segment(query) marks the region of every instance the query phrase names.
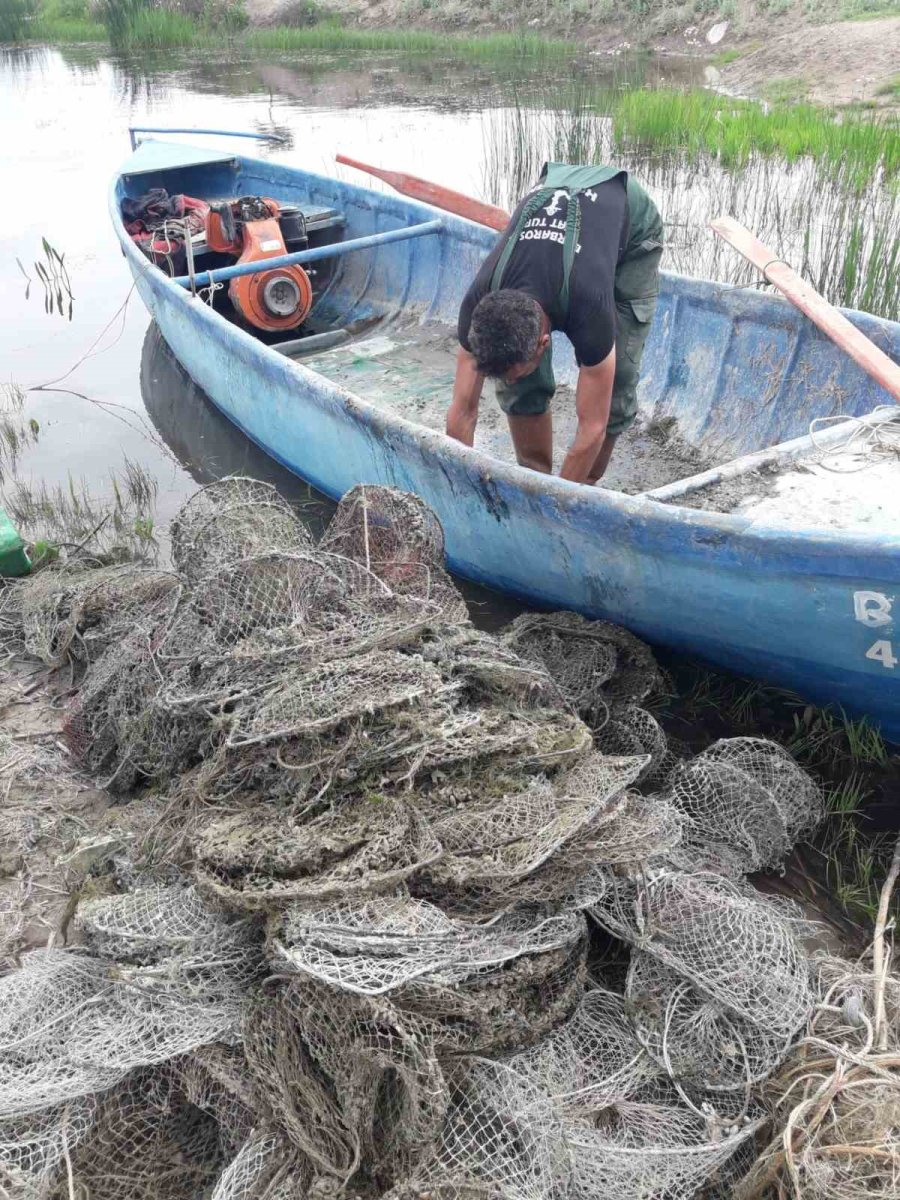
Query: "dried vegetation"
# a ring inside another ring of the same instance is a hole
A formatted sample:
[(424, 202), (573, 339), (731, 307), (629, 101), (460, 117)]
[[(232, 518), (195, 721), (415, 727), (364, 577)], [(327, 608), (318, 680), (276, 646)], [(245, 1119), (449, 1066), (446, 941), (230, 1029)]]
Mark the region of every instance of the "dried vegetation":
[[(474, 629), (445, 566), (442, 528), (416, 498), (374, 486), (349, 492), (318, 546), (271, 487), (231, 478), (198, 492), (172, 524), (174, 570), (57, 562), (0, 594), (0, 627), (8, 655), (3, 697), (12, 732), (0, 746), (4, 889), (0, 925), (7, 972), (0, 978), (0, 1190), (29, 1200), (346, 1197), (639, 1200), (704, 1196), (849, 1198), (897, 1195), (900, 1086), (900, 981), (891, 971), (886, 935), (888, 883), (873, 957), (853, 963), (819, 953), (820, 935), (794, 906), (755, 891), (746, 875), (775, 866), (823, 817), (822, 794), (786, 751), (759, 738), (724, 739), (692, 759), (670, 743), (645, 704), (668, 685), (648, 648), (621, 628), (567, 614), (524, 615), (494, 637)], [(29, 727), (37, 693), (51, 706)]]

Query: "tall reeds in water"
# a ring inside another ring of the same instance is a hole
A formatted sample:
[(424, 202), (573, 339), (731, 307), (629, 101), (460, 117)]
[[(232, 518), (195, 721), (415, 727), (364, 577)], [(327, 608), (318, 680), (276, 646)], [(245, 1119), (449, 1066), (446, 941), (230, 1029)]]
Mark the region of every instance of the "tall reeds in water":
[[(900, 305), (900, 191), (896, 179), (900, 153), (900, 125), (894, 120), (867, 122), (853, 115), (842, 118), (801, 105), (792, 126), (794, 108), (765, 111), (761, 106), (712, 96), (696, 101), (694, 93), (643, 90), (607, 91), (578, 86), (567, 95), (540, 96), (485, 114), (485, 194), (492, 202), (509, 206), (535, 182), (543, 161), (616, 162), (635, 174), (656, 199), (668, 227), (667, 270), (744, 285), (759, 281), (755, 271), (708, 231), (708, 221), (725, 212), (751, 228), (832, 302), (896, 319)], [(716, 130), (711, 112), (729, 112)], [(748, 114), (743, 128), (736, 114)]]
[(7, 43), (14, 44), (25, 40), (29, 35), (29, 27), (35, 11), (35, 5), (34, 0), (0, 0), (0, 44)]
[(148, 0), (102, 0), (97, 10), (106, 28), (111, 45), (117, 49), (163, 49), (190, 45), (196, 41), (199, 30), (197, 23), (173, 7), (155, 4)]
[(493, 33), (480, 36), (442, 33), (428, 30), (372, 29), (345, 28), (337, 23), (327, 21), (305, 28), (276, 27), (253, 29), (246, 34), (245, 43), (250, 48), (280, 51), (303, 50), (387, 52), (394, 51), (409, 54), (429, 54), (470, 59), (505, 60), (516, 57), (539, 59), (557, 58), (575, 53), (574, 43), (529, 33)]

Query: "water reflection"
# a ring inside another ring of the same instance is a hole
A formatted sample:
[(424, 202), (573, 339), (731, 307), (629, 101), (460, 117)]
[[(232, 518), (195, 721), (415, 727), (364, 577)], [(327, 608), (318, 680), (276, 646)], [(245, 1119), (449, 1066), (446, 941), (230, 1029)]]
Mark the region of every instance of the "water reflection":
[[(576, 67), (535, 64), (469, 64), (396, 55), (274, 54), (259, 57), (232, 51), (116, 55), (97, 45), (0, 51), (0, 161), (11, 186), (0, 190), (0, 304), (7, 319), (0, 324), (0, 356), (4, 377), (26, 388), (61, 378), (74, 393), (30, 392), (24, 414), (40, 423), (41, 441), (21, 456), (22, 478), (64, 484), (71, 474), (101, 493), (126, 456), (160, 480), (159, 524), (169, 519), (195, 480), (231, 470), (277, 471), (210, 408), (183, 374), (169, 375), (170, 393), (150, 399), (158, 425), (177, 452), (175, 460), (144, 432), (141, 421), (150, 392), (138, 369), (150, 351), (144, 343), (149, 318), (136, 295), (125, 305), (132, 283), (108, 221), (107, 182), (128, 152), (127, 125), (139, 123), (258, 130), (286, 139), (278, 144), (262, 144), (253, 152), (316, 172), (362, 177), (333, 163), (336, 151), (417, 173), (474, 195), (482, 191), (482, 111), (510, 104), (514, 94), (537, 96), (550, 84), (561, 92), (564, 83), (553, 72), (612, 82), (627, 79), (655, 81), (687, 69), (696, 79), (697, 63), (589, 59)], [(64, 256), (75, 298), (73, 320), (49, 322), (34, 286), (27, 303), (17, 257), (28, 267), (42, 256), (43, 237)], [(285, 488), (302, 486), (282, 476)], [(187, 460), (194, 478), (177, 464)]]
[(154, 323), (147, 329), (142, 348), (140, 366), (140, 389), (146, 411), (157, 431), (196, 484), (204, 485), (229, 474), (246, 475), (272, 483), (285, 497), (302, 506), (314, 533), (321, 531), (335, 506), (264, 453), (217, 409), (179, 364)]
[[(161, 437), (185, 469), (190, 481), (181, 482), (180, 493), (185, 496), (191, 493), (194, 484), (202, 485), (231, 474), (246, 475), (272, 483), (294, 504), (316, 540), (320, 537), (335, 508), (334, 503), (317, 492), (265, 454), (218, 410), (178, 363), (155, 324), (151, 324), (145, 336), (141, 355), (140, 378), (141, 395), (148, 414)], [(477, 624), (484, 629), (496, 629), (522, 611), (523, 606), (514, 600), (464, 580), (457, 580)]]

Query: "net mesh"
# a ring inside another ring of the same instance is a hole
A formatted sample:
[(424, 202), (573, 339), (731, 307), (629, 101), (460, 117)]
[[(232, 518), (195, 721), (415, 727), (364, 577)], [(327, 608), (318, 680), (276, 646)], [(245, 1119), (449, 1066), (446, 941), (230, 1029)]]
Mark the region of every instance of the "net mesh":
[(711, 1090), (747, 1089), (777, 1065), (812, 1014), (814, 999), (807, 960), (791, 915), (743, 887), (716, 875), (691, 875), (665, 869), (656, 874), (615, 882), (591, 910), (597, 920), (641, 951), (633, 958), (628, 985), (641, 1042), (675, 1079), (681, 1077)]
[[(0, 741), (0, 853), (11, 887), (0, 898), (0, 931), (9, 970), (0, 977), (0, 1191), (32, 1199), (340, 1200), (340, 1196), (429, 1200), (670, 1200), (722, 1196), (783, 1165), (766, 1150), (755, 1166), (761, 1098), (779, 1126), (809, 1055), (830, 1055), (847, 1070), (869, 1069), (872, 982), (864, 970), (826, 959), (811, 973), (802, 924), (790, 907), (764, 900), (739, 877), (776, 864), (822, 817), (821, 793), (783, 750), (759, 739), (722, 740), (688, 761), (645, 705), (669, 686), (647, 646), (623, 629), (567, 613), (523, 615), (496, 636), (475, 630), (445, 566), (441, 525), (417, 497), (366, 484), (346, 495), (318, 547), (271, 486), (235, 477), (201, 490), (171, 525), (175, 571), (61, 566), (5, 590), (0, 615), (3, 644), (72, 671), (61, 744)], [(864, 1095), (841, 1093), (827, 1122), (806, 1125), (792, 1167), (812, 1200), (896, 1195), (896, 1090), (879, 1064)], [(81, 799), (71, 759), (128, 803)], [(47, 893), (57, 907), (37, 907), (52, 943), (35, 951), (27, 898)], [(884, 996), (890, 1021), (900, 1020), (900, 989), (892, 975)], [(604, 946), (619, 964), (595, 986)]]
[(504, 633), (504, 642), (522, 656), (543, 663), (573, 707), (593, 726), (606, 722), (610, 703), (633, 704), (665, 688), (664, 678), (649, 648), (631, 633), (608, 622), (587, 619), (569, 611), (548, 614), (528, 613), (516, 618)]
[(271, 551), (300, 551), (311, 546), (312, 540), (307, 530), (273, 486), (249, 478), (229, 477), (210, 484), (192, 496), (173, 519), (170, 528), (173, 561), (180, 574), (192, 585), (225, 565)]
[(394, 593), (425, 599), (435, 606), (442, 620), (451, 623), (468, 623), (468, 612), (464, 600), (444, 567), (444, 534), (438, 518), (417, 495), (375, 485), (359, 485), (349, 491), (340, 502), (322, 541), (323, 549), (359, 563), (382, 579)]
[(129, 565), (90, 569), (75, 566), (45, 569), (18, 585), (18, 607), (25, 650), (50, 666), (59, 666), (71, 658), (89, 662), (96, 661), (107, 648), (116, 646), (139, 630), (149, 636), (170, 618), (183, 589), (178, 576), (169, 572)]
[(824, 815), (822, 791), (783, 748), (772, 742), (753, 738), (722, 739), (672, 773), (668, 797), (685, 818), (685, 845), (706, 862), (719, 861), (723, 870), (743, 874), (779, 866), (796, 842), (813, 831)]

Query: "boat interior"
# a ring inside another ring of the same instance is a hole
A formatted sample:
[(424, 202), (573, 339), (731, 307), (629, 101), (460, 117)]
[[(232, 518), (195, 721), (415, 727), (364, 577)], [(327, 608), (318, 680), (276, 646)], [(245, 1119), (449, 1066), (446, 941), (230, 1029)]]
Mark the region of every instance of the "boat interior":
[[(442, 430), (452, 387), (457, 347), (455, 320), (461, 298), (495, 234), (448, 216), (441, 232), (341, 254), (340, 243), (433, 220), (434, 211), (396, 196), (260, 160), (148, 141), (140, 144), (117, 180), (118, 202), (138, 201), (153, 189), (196, 198), (214, 215), (188, 229), (184, 253), (173, 254), (167, 227), (162, 254), (156, 232), (144, 235), (143, 253), (171, 276), (187, 270), (197, 297), (268, 345), (367, 401), (421, 426)], [(900, 411), (885, 409), (886, 393), (785, 301), (753, 291), (666, 275), (644, 356), (638, 421), (620, 440), (602, 486), (668, 503), (739, 513), (752, 522), (880, 531), (900, 528)], [(255, 245), (283, 254), (314, 248), (322, 253), (299, 272), (308, 279), (265, 294), (253, 310), (243, 280), (203, 287), (204, 271), (252, 259)], [(559, 465), (575, 431), (575, 364), (566, 339), (554, 337), (554, 365), (560, 385), (553, 403), (555, 466)], [(514, 461), (508, 429), (488, 383), (482, 403), (475, 446), (497, 460)], [(865, 333), (900, 358), (900, 326), (862, 316)], [(274, 216), (278, 227), (263, 222), (251, 247), (252, 216)], [(275, 200), (270, 210), (247, 209), (247, 198)]]

